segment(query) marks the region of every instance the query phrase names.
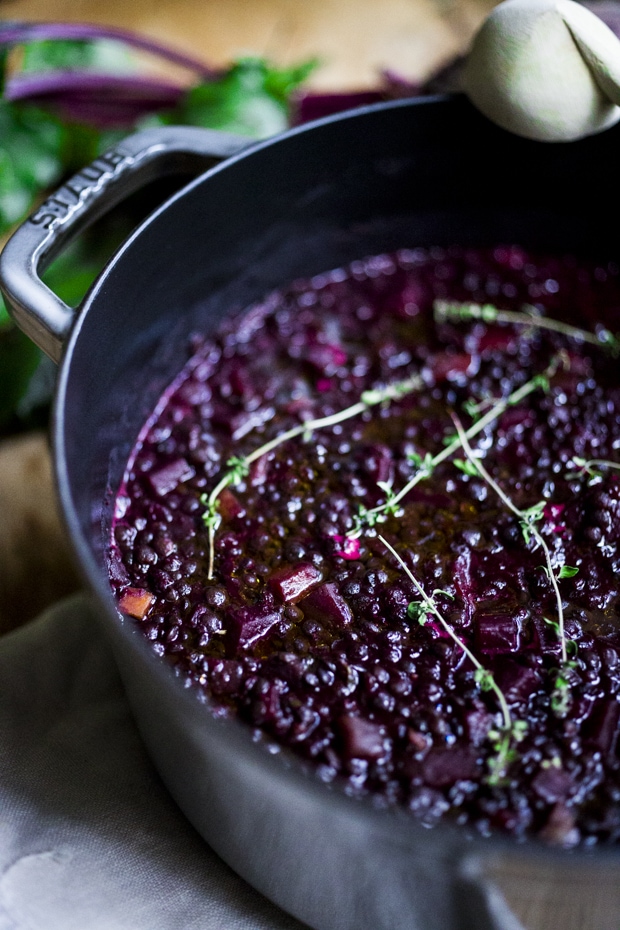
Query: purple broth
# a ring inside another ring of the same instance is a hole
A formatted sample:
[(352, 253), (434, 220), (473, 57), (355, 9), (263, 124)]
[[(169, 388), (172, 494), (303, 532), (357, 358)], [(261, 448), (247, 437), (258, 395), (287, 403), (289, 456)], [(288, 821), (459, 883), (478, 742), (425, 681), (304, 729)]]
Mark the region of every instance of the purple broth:
[[(215, 337), (193, 336), (187, 365), (146, 425), (128, 463), (113, 529), (111, 583), (117, 599), (135, 588), (148, 609), (135, 620), (155, 649), (191, 687), (205, 691), (215, 714), (239, 716), (258, 737), (287, 747), (316, 767), (317, 778), (340, 781), (351, 795), (373, 795), (381, 805), (403, 804), (429, 825), (446, 817), (486, 835), (496, 829), (557, 844), (617, 842), (620, 838), (620, 762), (618, 750), (620, 663), (620, 473), (606, 467), (593, 476), (575, 468), (572, 458), (620, 461), (620, 385), (612, 353), (561, 334), (515, 325), (434, 322), (432, 308), (435, 297), (521, 310), (524, 305), (592, 331), (620, 320), (620, 276), (616, 264), (530, 254), (515, 245), (493, 249), (421, 248), (374, 256), (283, 289), (224, 326)], [(547, 392), (536, 390), (471, 440), (495, 480), (520, 510), (546, 502), (539, 528), (556, 565), (576, 566), (579, 573), (559, 581), (572, 663), (564, 708), (553, 703), (561, 659), (556, 603), (539, 546), (524, 539), (518, 519), (480, 477), (467, 475), (448, 459), (417, 485), (395, 514), (356, 535), (358, 510), (385, 502), (385, 482), (396, 492), (417, 472), (412, 455), (438, 454), (454, 431), (452, 411), (469, 427), (465, 401), (493, 403), (545, 370), (554, 356), (562, 360)], [(214, 576), (210, 579), (205, 497), (219, 481), (231, 456), (242, 457), (307, 419), (329, 416), (356, 403), (364, 391), (416, 375), (423, 377), (424, 389), (275, 447), (222, 493), (214, 544)], [(420, 595), (377, 537), (381, 532), (430, 595), (437, 588), (436, 603), (446, 622), (502, 687), (512, 718), (527, 724), (499, 779), (491, 777), (502, 719), (496, 692), (483, 690), (472, 663), (436, 618), (419, 624), (407, 609)]]

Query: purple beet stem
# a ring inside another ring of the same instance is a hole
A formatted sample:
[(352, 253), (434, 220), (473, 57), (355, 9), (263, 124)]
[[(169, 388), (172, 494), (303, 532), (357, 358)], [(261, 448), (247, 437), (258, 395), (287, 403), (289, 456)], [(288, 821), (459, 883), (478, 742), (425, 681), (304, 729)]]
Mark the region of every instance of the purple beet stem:
[(200, 61), (130, 31), (81, 23), (16, 23), (0, 27), (0, 45), (14, 45), (39, 40), (55, 39), (60, 40), (93, 40), (104, 39), (115, 40), (158, 56), (207, 77), (214, 77), (214, 71)]

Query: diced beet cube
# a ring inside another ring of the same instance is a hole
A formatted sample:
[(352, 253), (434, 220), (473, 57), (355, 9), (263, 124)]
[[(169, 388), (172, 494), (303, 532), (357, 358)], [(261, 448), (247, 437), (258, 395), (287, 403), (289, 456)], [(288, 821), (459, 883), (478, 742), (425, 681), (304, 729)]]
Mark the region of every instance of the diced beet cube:
[(490, 327), (483, 332), (479, 338), (477, 347), (480, 354), (499, 351), (505, 352), (518, 341), (513, 333), (497, 328)]
[(555, 628), (541, 616), (532, 616), (532, 623), (535, 633), (535, 641), (537, 646), (543, 653), (547, 653), (559, 656), (561, 649), (561, 645)]
[(472, 564), (473, 561), (471, 549), (465, 549), (455, 560), (453, 572), (455, 585), (466, 606), (468, 616), (470, 619), (475, 608), (474, 570)]
[(246, 648), (253, 645), (256, 641), (266, 636), (281, 619), (282, 615), (279, 610), (258, 606), (235, 608), (227, 612), (225, 621), (229, 638), (236, 648)]
[(250, 467), (249, 480), (251, 485), (255, 486), (259, 486), (265, 483), (267, 479), (269, 468), (269, 455), (262, 455), (261, 457), (254, 461)]
[(389, 447), (381, 443), (377, 443), (365, 449), (365, 455), (366, 467), (373, 482), (377, 484), (380, 482), (389, 482), (392, 476), (392, 463), (393, 461), (392, 452)]
[(565, 509), (565, 504), (559, 503), (552, 503), (548, 502), (544, 507), (543, 514), (545, 520), (554, 523), (559, 521)]
[(446, 380), (450, 380), (463, 374), (474, 375), (474, 358), (468, 353), (445, 353), (438, 354), (435, 358), (431, 360), (431, 368), (435, 382), (440, 383)]
[(507, 410), (502, 413), (499, 422), (499, 426), (503, 432), (521, 425), (529, 425), (533, 419), (533, 415), (531, 410), (524, 406), (510, 406)]
[(240, 439), (253, 430), (261, 426), (273, 416), (273, 409), (267, 411), (263, 410), (247, 411), (243, 411), (228, 417), (228, 424), (232, 439), (236, 441)]
[(224, 488), (219, 495), (219, 513), (224, 521), (229, 521), (241, 516), (245, 515), (245, 510), (235, 494), (228, 488)]
[(579, 831), (576, 825), (575, 815), (563, 802), (558, 802), (552, 809), (547, 822), (538, 835), (543, 841), (551, 845), (565, 847), (573, 847), (579, 840)]
[(428, 744), (427, 736), (423, 733), (408, 727), (407, 734), (407, 740), (416, 752), (422, 752), (427, 748)]
[(483, 744), (487, 738), (489, 731), (493, 728), (494, 724), (493, 715), (482, 707), (468, 711), (465, 716), (466, 730), (467, 735), (472, 745), (479, 746)]
[(538, 690), (541, 684), (541, 674), (532, 668), (521, 665), (511, 659), (501, 660), (497, 668), (496, 681), (508, 700), (526, 702), (532, 693)]
[(149, 473), (148, 480), (154, 492), (160, 496), (163, 496), (174, 490), (179, 484), (194, 477), (195, 471), (193, 467), (183, 458), (179, 458), (160, 468)]
[(238, 440), (253, 430), (258, 428), (273, 417), (274, 411), (271, 407), (260, 408), (255, 410), (244, 410), (231, 414), (230, 409), (222, 404), (214, 407), (212, 417), (213, 423), (227, 432), (233, 440)]
[(359, 538), (353, 538), (340, 535), (336, 535), (331, 538), (340, 547), (334, 551), (334, 554), (347, 560), (356, 560), (360, 558), (360, 543)]
[(457, 781), (471, 779), (477, 774), (478, 768), (475, 752), (471, 748), (458, 746), (451, 748), (435, 747), (430, 750), (423, 760), (422, 767), (425, 780), (431, 787), (442, 787), (453, 784)]
[(242, 596), (243, 582), (241, 578), (229, 574), (224, 570), (223, 570), (226, 593), (232, 601), (238, 601)]
[(353, 615), (351, 609), (340, 593), (336, 584), (332, 583), (326, 583), (320, 585), (303, 598), (300, 605), (305, 616), (324, 624), (327, 620), (340, 627), (347, 626), (353, 621)]
[(292, 605), (305, 596), (315, 586), (322, 580), (322, 574), (312, 563), (300, 563), (294, 566), (288, 565), (276, 570), (270, 577), (268, 584), (271, 591), (281, 600)]
[(146, 615), (151, 605), (155, 599), (154, 595), (146, 589), (128, 588), (124, 594), (120, 598), (118, 605), (121, 612), (138, 619), (143, 619)]
[(120, 552), (117, 548), (113, 548), (109, 554), (108, 559), (108, 570), (111, 581), (117, 585), (125, 585), (130, 581), (130, 577), (126, 568), (122, 561), (122, 557)]
[(236, 364), (232, 369), (229, 376), (229, 383), (232, 390), (233, 394), (239, 397), (249, 397), (253, 395), (254, 391), (254, 386), (249, 372), (246, 367)]
[(364, 718), (348, 715), (344, 715), (338, 719), (338, 727), (343, 743), (344, 752), (347, 758), (357, 758), (371, 760), (381, 758), (385, 753), (384, 729), (379, 725)]
[(584, 737), (593, 744), (606, 756), (613, 750), (617, 735), (617, 728), (620, 715), (620, 704), (614, 700), (602, 700), (596, 704), (584, 727)]
[(479, 649), (484, 652), (491, 653), (499, 653), (514, 652), (519, 648), (520, 640), (520, 630), (518, 620), (513, 616), (501, 614), (491, 615), (487, 614), (475, 616), (476, 643)]
[(570, 774), (561, 768), (549, 764), (549, 766), (541, 769), (532, 782), (532, 786), (535, 792), (546, 802), (550, 804), (565, 800), (569, 794), (573, 784)]

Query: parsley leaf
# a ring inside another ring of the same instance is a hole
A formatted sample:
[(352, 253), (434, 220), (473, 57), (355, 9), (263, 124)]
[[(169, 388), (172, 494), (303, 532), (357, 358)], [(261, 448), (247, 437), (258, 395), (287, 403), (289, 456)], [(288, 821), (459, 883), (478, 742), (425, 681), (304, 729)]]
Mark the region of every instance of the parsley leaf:
[(308, 75), (314, 66), (312, 62), (290, 69), (276, 69), (261, 59), (248, 57), (238, 61), (221, 77), (217, 80), (199, 84), (190, 89), (178, 109), (173, 112), (171, 120), (262, 138), (282, 131), (288, 126), (290, 114), (290, 95)]
[(118, 72), (134, 70), (132, 55), (118, 42), (106, 39), (94, 40), (78, 40), (72, 39), (50, 40), (29, 41), (25, 46), (20, 67), (21, 72), (40, 72), (54, 69), (75, 70), (84, 68)]
[(51, 115), (31, 106), (13, 104), (0, 99), (0, 228), (0, 233), (4, 233), (30, 210), (39, 192), (50, 185), (58, 183), (63, 173), (62, 150), (65, 132), (60, 123)]

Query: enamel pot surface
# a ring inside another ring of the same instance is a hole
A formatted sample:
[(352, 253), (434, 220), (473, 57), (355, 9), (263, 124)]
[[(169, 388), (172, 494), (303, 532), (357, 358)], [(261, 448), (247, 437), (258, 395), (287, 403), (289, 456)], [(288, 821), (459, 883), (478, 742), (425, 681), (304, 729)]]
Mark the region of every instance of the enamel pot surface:
[[(610, 928), (620, 926), (620, 860), (612, 850), (560, 851), (498, 838), (473, 840), (450, 826), (426, 830), (404, 811), (377, 809), (317, 780), (298, 760), (253, 742), (247, 729), (235, 720), (216, 718), (152, 651), (130, 620), (120, 618), (111, 599), (105, 559), (113, 498), (138, 431), (164, 386), (185, 362), (189, 332), (210, 332), (223, 317), (298, 277), (307, 277), (367, 255), (407, 246), (519, 242), (526, 247), (618, 258), (618, 228), (604, 220), (618, 215), (620, 192), (613, 182), (620, 154), (620, 127), (575, 144), (543, 144), (516, 138), (488, 123), (461, 97), (383, 104), (313, 124), (256, 145), (205, 130), (171, 127), (132, 136), (67, 183), (19, 229), (0, 257), (0, 284), (18, 324), (60, 365), (53, 428), (55, 467), (65, 520), (86, 580), (97, 598), (101, 623), (112, 645), (135, 717), (152, 758), (178, 804), (214, 849), (252, 885), (316, 930), (429, 930), (519, 927), (518, 919), (535, 930)], [(171, 172), (198, 171), (223, 158), (160, 207), (121, 247), (75, 313), (43, 285), (38, 274), (73, 235), (134, 189)], [(527, 923), (529, 902), (544, 901), (537, 923)]]

